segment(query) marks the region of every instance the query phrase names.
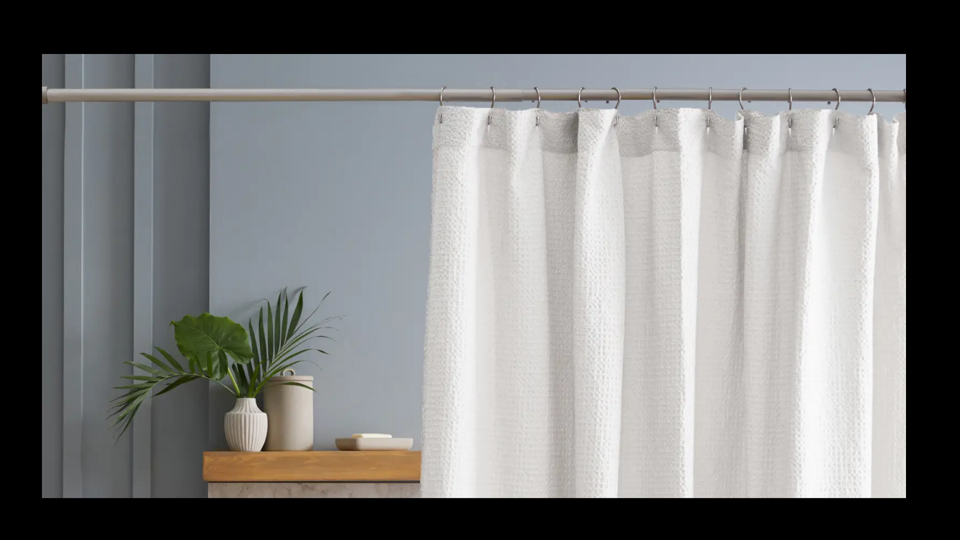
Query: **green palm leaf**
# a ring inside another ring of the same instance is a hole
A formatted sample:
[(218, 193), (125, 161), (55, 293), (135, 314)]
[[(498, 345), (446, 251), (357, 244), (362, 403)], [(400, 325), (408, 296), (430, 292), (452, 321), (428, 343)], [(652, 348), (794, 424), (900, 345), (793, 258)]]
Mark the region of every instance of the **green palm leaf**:
[(124, 362), (124, 364), (128, 365), (154, 375), (157, 376), (163, 376), (163, 373), (149, 366), (132, 362)]
[(305, 292), (301, 291), (298, 302), (293, 315), (288, 329), (288, 333), (286, 339), (288, 341), (292, 338), (295, 333), (299, 323), (303, 310), (304, 293)]
[(251, 348), (254, 355), (254, 362), (258, 364), (261, 362), (261, 358), (257, 343), (255, 334), (253, 328), (252, 321), (248, 321), (249, 333), (250, 338), (251, 342)]
[(280, 338), (280, 342), (279, 347), (286, 343), (287, 339), (289, 308), (289, 299), (287, 295), (287, 290), (286, 288), (281, 292), (283, 299), (284, 303), (284, 307), (282, 319), (282, 327), (279, 334)]
[(185, 375), (168, 384), (167, 387), (156, 394), (155, 397), (158, 397), (163, 395), (184, 384), (200, 378), (188, 375)]
[(282, 291), (278, 297), (275, 316), (276, 318), (274, 325), (274, 330), (276, 334), (273, 341), (274, 348), (273, 349), (274, 355), (279, 348), (281, 340), (281, 305), (283, 292)]
[(284, 383), (280, 383), (280, 385), (290, 386), (294, 386), (304, 388), (316, 393), (315, 389), (309, 386), (300, 383), (294, 382), (286, 382)]
[(163, 379), (156, 377), (132, 376), (122, 376), (121, 379), (133, 381), (144, 381), (156, 383), (161, 381)]
[(268, 362), (272, 361), (275, 352), (274, 333), (274, 321), (271, 304), (267, 301), (267, 335), (268, 343), (267, 354)]
[(180, 363), (170, 354), (163, 349), (159, 347), (155, 347), (161, 354), (177, 372), (183, 372), (184, 370)]
[(146, 358), (163, 371), (167, 373), (173, 373), (173, 369), (165, 364), (154, 356), (145, 353), (141, 353), (142, 357)]
[(240, 386), (241, 393), (245, 395), (249, 393), (249, 382), (246, 374), (242, 365), (235, 364), (233, 367)]
[(259, 325), (259, 331), (261, 354), (261, 362), (268, 365), (269, 359), (267, 352), (267, 339), (264, 330), (264, 318), (263, 309), (262, 306), (260, 310)]

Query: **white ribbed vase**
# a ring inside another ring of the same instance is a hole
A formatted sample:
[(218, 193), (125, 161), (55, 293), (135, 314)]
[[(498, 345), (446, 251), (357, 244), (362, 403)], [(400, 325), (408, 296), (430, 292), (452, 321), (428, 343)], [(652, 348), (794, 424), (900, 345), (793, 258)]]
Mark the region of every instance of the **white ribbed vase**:
[(225, 415), (224, 425), (226, 438), (229, 449), (236, 452), (260, 452), (266, 440), (268, 429), (268, 416), (259, 409), (255, 399), (242, 398), (237, 400), (235, 407)]

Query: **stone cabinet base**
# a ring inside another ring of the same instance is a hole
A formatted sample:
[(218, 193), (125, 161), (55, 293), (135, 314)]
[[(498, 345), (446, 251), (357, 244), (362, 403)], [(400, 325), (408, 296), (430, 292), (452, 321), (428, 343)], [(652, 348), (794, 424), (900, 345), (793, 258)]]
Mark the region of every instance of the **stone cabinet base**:
[(420, 485), (417, 483), (208, 483), (208, 498), (420, 498)]

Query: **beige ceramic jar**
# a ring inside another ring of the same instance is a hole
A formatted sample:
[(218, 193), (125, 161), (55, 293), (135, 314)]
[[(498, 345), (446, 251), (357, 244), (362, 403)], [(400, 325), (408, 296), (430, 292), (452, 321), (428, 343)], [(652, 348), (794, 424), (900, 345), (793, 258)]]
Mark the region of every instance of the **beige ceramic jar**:
[(264, 406), (268, 419), (268, 430), (265, 451), (312, 451), (314, 447), (313, 391), (298, 386), (286, 385), (282, 383), (295, 382), (313, 388), (313, 376), (297, 376), (293, 369), (284, 371), (282, 375), (275, 377), (268, 382), (264, 391)]

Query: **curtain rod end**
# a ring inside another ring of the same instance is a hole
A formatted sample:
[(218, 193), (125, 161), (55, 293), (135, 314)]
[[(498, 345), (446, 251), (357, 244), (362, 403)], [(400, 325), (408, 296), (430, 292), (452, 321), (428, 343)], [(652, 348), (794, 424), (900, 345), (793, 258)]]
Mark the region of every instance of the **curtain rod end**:
[(48, 104), (48, 89), (46, 86), (42, 86), (42, 105)]

